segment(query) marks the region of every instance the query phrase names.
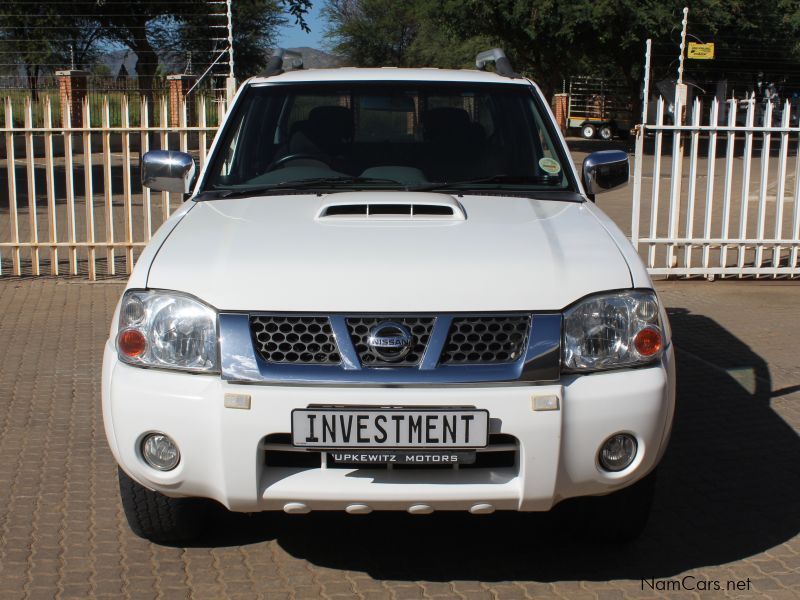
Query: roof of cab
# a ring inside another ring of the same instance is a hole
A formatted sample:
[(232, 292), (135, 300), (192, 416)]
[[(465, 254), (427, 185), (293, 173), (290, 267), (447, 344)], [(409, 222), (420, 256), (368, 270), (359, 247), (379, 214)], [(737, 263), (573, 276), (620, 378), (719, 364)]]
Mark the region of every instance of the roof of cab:
[(473, 70), (460, 70), (429, 68), (398, 68), (394, 67), (364, 68), (343, 67), (331, 69), (307, 69), (291, 70), (281, 74), (267, 77), (257, 76), (249, 80), (250, 84), (275, 83), (289, 83), (339, 81), (414, 81), (484, 83), (495, 83), (523, 85), (530, 85), (530, 81), (524, 78), (511, 78), (499, 75), (493, 72)]

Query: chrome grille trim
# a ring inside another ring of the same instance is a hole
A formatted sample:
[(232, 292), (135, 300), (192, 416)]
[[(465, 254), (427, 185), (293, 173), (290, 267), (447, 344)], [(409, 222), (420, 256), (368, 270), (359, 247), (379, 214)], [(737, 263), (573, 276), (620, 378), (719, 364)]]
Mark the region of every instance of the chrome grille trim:
[(267, 362), (256, 349), (250, 327), (250, 314), (244, 313), (223, 312), (219, 314), (220, 354), (223, 380), (241, 383), (283, 385), (408, 386), (447, 385), (477, 385), (482, 384), (547, 382), (558, 381), (560, 377), (560, 352), (562, 316), (560, 312), (527, 314), (530, 318), (530, 328), (522, 355), (513, 362), (482, 364), (440, 364), (439, 359), (447, 339), (453, 319), (463, 317), (508, 316), (512, 313), (460, 314), (423, 314), (406, 316), (435, 318), (426, 350), (418, 364), (411, 366), (389, 366), (378, 368), (363, 367), (349, 333), (346, 319), (366, 315), (330, 314), (328, 318), (341, 360), (340, 364), (292, 364)]

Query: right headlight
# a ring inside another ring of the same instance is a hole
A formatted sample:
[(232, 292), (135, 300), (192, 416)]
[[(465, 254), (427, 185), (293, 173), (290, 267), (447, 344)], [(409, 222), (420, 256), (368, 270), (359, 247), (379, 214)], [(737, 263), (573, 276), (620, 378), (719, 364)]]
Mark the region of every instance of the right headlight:
[(565, 311), (562, 350), (562, 364), (565, 371), (590, 371), (633, 366), (654, 361), (660, 357), (665, 343), (658, 300), (654, 292), (647, 290), (632, 290), (591, 296)]

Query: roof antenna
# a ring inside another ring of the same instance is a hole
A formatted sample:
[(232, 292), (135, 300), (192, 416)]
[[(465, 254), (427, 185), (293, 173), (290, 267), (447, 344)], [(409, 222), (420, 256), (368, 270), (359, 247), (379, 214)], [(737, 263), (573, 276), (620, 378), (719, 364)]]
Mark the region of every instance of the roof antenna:
[(480, 70), (485, 70), (486, 64), (494, 61), (496, 73), (502, 76), (512, 78), (521, 78), (513, 69), (509, 60), (502, 49), (498, 48), (494, 48), (480, 53), (476, 57), (475, 61), (476, 67)]

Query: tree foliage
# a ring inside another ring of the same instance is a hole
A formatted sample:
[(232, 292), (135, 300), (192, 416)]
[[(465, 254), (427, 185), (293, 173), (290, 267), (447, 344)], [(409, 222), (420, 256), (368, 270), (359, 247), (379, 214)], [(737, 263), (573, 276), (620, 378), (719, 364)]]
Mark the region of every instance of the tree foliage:
[[(140, 89), (145, 95), (151, 95), (159, 70), (159, 59), (164, 53), (192, 55), (194, 63), (209, 65), (227, 46), (227, 29), (218, 27), (225, 22), (208, 16), (213, 12), (219, 12), (219, 4), (212, 5), (204, 1), (197, 2), (158, 0), (84, 0), (71, 4), (60, 1), (4, 0), (0, 5), (0, 48), (7, 73), (23, 68), (33, 90), (40, 74), (60, 68), (70, 68), (73, 58), (77, 68), (88, 66), (100, 44), (120, 45), (134, 52), (137, 58), (136, 73)], [(277, 28), (291, 18), (303, 29), (309, 30), (305, 20), (312, 0), (234, 0), (232, 13), (233, 27), (233, 44), (237, 77), (243, 78), (253, 74), (263, 67), (269, 57), (270, 48), (274, 45)]]
[[(795, 0), (572, 0), (414, 0), (403, 2), (388, 0), (328, 0), (325, 13), (329, 23), (328, 35), (336, 49), (356, 64), (372, 64), (448, 66), (469, 65), (476, 50), (496, 46), (503, 47), (517, 70), (533, 77), (547, 93), (559, 90), (564, 80), (575, 74), (589, 74), (624, 79), (635, 95), (641, 83), (645, 40), (650, 37), (658, 43), (669, 45), (677, 59), (683, 5), (690, 4), (690, 31), (699, 32), (718, 43), (718, 53), (743, 56), (742, 40), (768, 45), (792, 43), (795, 60), (799, 56), (800, 4)], [(731, 68), (720, 60), (706, 65), (693, 64), (692, 68), (709, 70)], [(667, 63), (672, 73), (676, 65)]]
[(23, 71), (35, 99), (39, 76), (55, 67), (68, 68), (73, 65), (77, 68), (83, 68), (95, 58), (96, 43), (101, 35), (99, 24), (83, 15), (76, 7), (16, 0), (4, 0), (0, 5), (0, 72), (10, 75), (16, 75)]
[(360, 66), (426, 66), (461, 67), (470, 65), (478, 49), (483, 49), (488, 40), (482, 36), (457, 35), (453, 30), (437, 20), (433, 14), (436, 5), (428, 0), (411, 0), (400, 2), (393, 0), (329, 0), (323, 10), (323, 15), (328, 24), (326, 35), (333, 45), (334, 50), (352, 64)]
[[(275, 0), (238, 0), (232, 4), (232, 20), (235, 76), (240, 80), (256, 74), (263, 69), (275, 44), (277, 29), (287, 22), (283, 4)], [(207, 17), (200, 13), (186, 15), (180, 25), (180, 30), (171, 47), (178, 53), (182, 52), (191, 53), (192, 61), (203, 68), (194, 67), (195, 75), (201, 75), (204, 68), (217, 60), (227, 61), (228, 40), (219, 40), (227, 36), (227, 30), (217, 29), (212, 36), (197, 35), (203, 32)]]

